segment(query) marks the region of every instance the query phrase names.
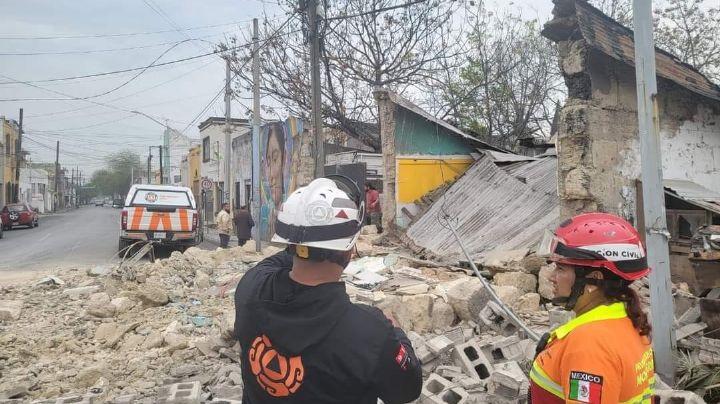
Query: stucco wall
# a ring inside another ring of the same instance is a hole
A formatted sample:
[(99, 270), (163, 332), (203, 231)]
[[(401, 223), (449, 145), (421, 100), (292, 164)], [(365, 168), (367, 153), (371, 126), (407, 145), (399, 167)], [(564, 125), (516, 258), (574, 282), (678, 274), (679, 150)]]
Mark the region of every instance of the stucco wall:
[[(562, 217), (568, 217), (579, 212), (597, 210), (617, 213), (634, 222), (636, 215), (636, 180), (640, 179), (640, 146), (638, 133), (635, 73), (633, 67), (621, 63), (591, 49), (586, 49), (584, 41), (559, 42), (561, 64), (570, 95), (561, 111), (558, 137), (559, 181)], [(658, 101), (660, 121), (663, 177), (667, 179), (689, 179), (712, 190), (720, 191), (720, 177), (714, 174), (720, 163), (720, 103), (695, 94), (669, 81), (658, 78)]]

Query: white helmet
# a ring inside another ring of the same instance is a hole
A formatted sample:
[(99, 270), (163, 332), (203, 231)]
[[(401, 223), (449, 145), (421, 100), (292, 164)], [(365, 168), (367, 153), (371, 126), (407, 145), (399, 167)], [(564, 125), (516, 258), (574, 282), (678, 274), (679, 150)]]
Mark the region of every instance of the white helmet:
[(312, 181), (309, 185), (299, 188), (290, 195), (280, 209), (277, 218), (275, 229), (276, 233), (270, 241), (274, 242), (339, 251), (348, 251), (354, 246), (359, 236), (364, 220), (364, 200), (355, 182), (346, 177), (340, 176), (328, 176), (333, 178), (319, 178)]

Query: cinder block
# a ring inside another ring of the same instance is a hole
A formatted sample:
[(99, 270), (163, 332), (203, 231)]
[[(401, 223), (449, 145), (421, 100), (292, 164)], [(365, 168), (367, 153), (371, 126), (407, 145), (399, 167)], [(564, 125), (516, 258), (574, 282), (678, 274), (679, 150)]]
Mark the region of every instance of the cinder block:
[(527, 396), (527, 390), (529, 386), (529, 382), (518, 363), (513, 361), (504, 363), (496, 366), (492, 375), (488, 383), (488, 392), (494, 395), (513, 400)]
[(467, 377), (460, 367), (456, 366), (438, 366), (434, 372), (444, 378), (456, 382), (460, 379)]
[(430, 350), (426, 345), (422, 345), (415, 348), (415, 354), (418, 359), (420, 363), (425, 364), (430, 362), (438, 356), (438, 355), (430, 351)]
[(476, 340), (473, 339), (465, 343), (455, 345), (453, 353), (453, 357), (457, 365), (461, 367), (466, 374), (471, 376), (480, 380), (485, 380), (489, 378), (493, 371), (493, 367), (491, 363), (486, 357), (480, 348)]
[(422, 389), (420, 401), (421, 404), (467, 404), (469, 395), (465, 389), (456, 386), (456, 384), (435, 374), (431, 374), (429, 378), (424, 382)]
[(169, 404), (201, 404), (201, 385), (199, 381), (193, 381), (195, 382), (177, 383), (169, 386), (167, 396), (162, 402)]
[(511, 322), (504, 311), (496, 302), (491, 301), (480, 311), (479, 316), (480, 320), (488, 327), (494, 330), (501, 335), (509, 336), (515, 334), (518, 330), (517, 326)]
[(511, 361), (519, 361), (525, 359), (525, 353), (526, 343), (522, 341), (516, 336), (512, 336), (508, 337), (502, 337), (493, 339), (481, 346), (484, 354), (494, 363), (499, 363)]
[(426, 341), (426, 345), (431, 352), (437, 355), (443, 354), (451, 349), (454, 343), (451, 339), (444, 335), (440, 335)]
[[(464, 331), (462, 327), (455, 327), (445, 332), (444, 335), (454, 342), (454, 344), (457, 344), (464, 343), (466, 340)], [(469, 330), (472, 332), (472, 329)]]
[(703, 404), (706, 402), (700, 397), (695, 393), (688, 391), (666, 390), (656, 390), (655, 395), (660, 399), (659, 404)]

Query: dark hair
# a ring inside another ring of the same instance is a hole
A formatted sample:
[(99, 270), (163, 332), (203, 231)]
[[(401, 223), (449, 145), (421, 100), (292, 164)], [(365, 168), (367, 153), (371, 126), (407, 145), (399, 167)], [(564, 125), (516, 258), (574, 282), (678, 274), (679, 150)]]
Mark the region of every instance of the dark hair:
[(371, 183), (370, 182), (366, 182), (365, 185), (366, 186), (370, 189), (375, 190), (376, 190), (375, 186)]
[(283, 129), (282, 123), (276, 123), (271, 125), (269, 131), (267, 141), (265, 145), (265, 154), (266, 156), (269, 149), (269, 142), (271, 137), (275, 137), (281, 150), (281, 161), (284, 165), (285, 155), (285, 137)]
[(638, 330), (641, 335), (651, 337), (652, 328), (647, 315), (643, 310), (640, 298), (635, 290), (630, 287), (630, 281), (624, 280), (606, 270), (602, 270), (607, 281), (600, 283), (599, 286), (604, 295), (611, 301), (616, 302), (621, 302), (625, 303), (627, 313), (634, 327)]

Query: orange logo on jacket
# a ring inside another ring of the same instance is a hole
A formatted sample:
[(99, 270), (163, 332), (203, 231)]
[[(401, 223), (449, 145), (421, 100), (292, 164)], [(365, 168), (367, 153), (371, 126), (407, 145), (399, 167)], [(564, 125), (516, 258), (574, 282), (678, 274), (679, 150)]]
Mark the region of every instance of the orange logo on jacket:
[(301, 387), (304, 377), (304, 367), (300, 356), (292, 357), (288, 358), (278, 353), (273, 347), (268, 337), (264, 335), (255, 338), (248, 352), (251, 370), (260, 386), (270, 395), (274, 397), (286, 397), (296, 392)]

